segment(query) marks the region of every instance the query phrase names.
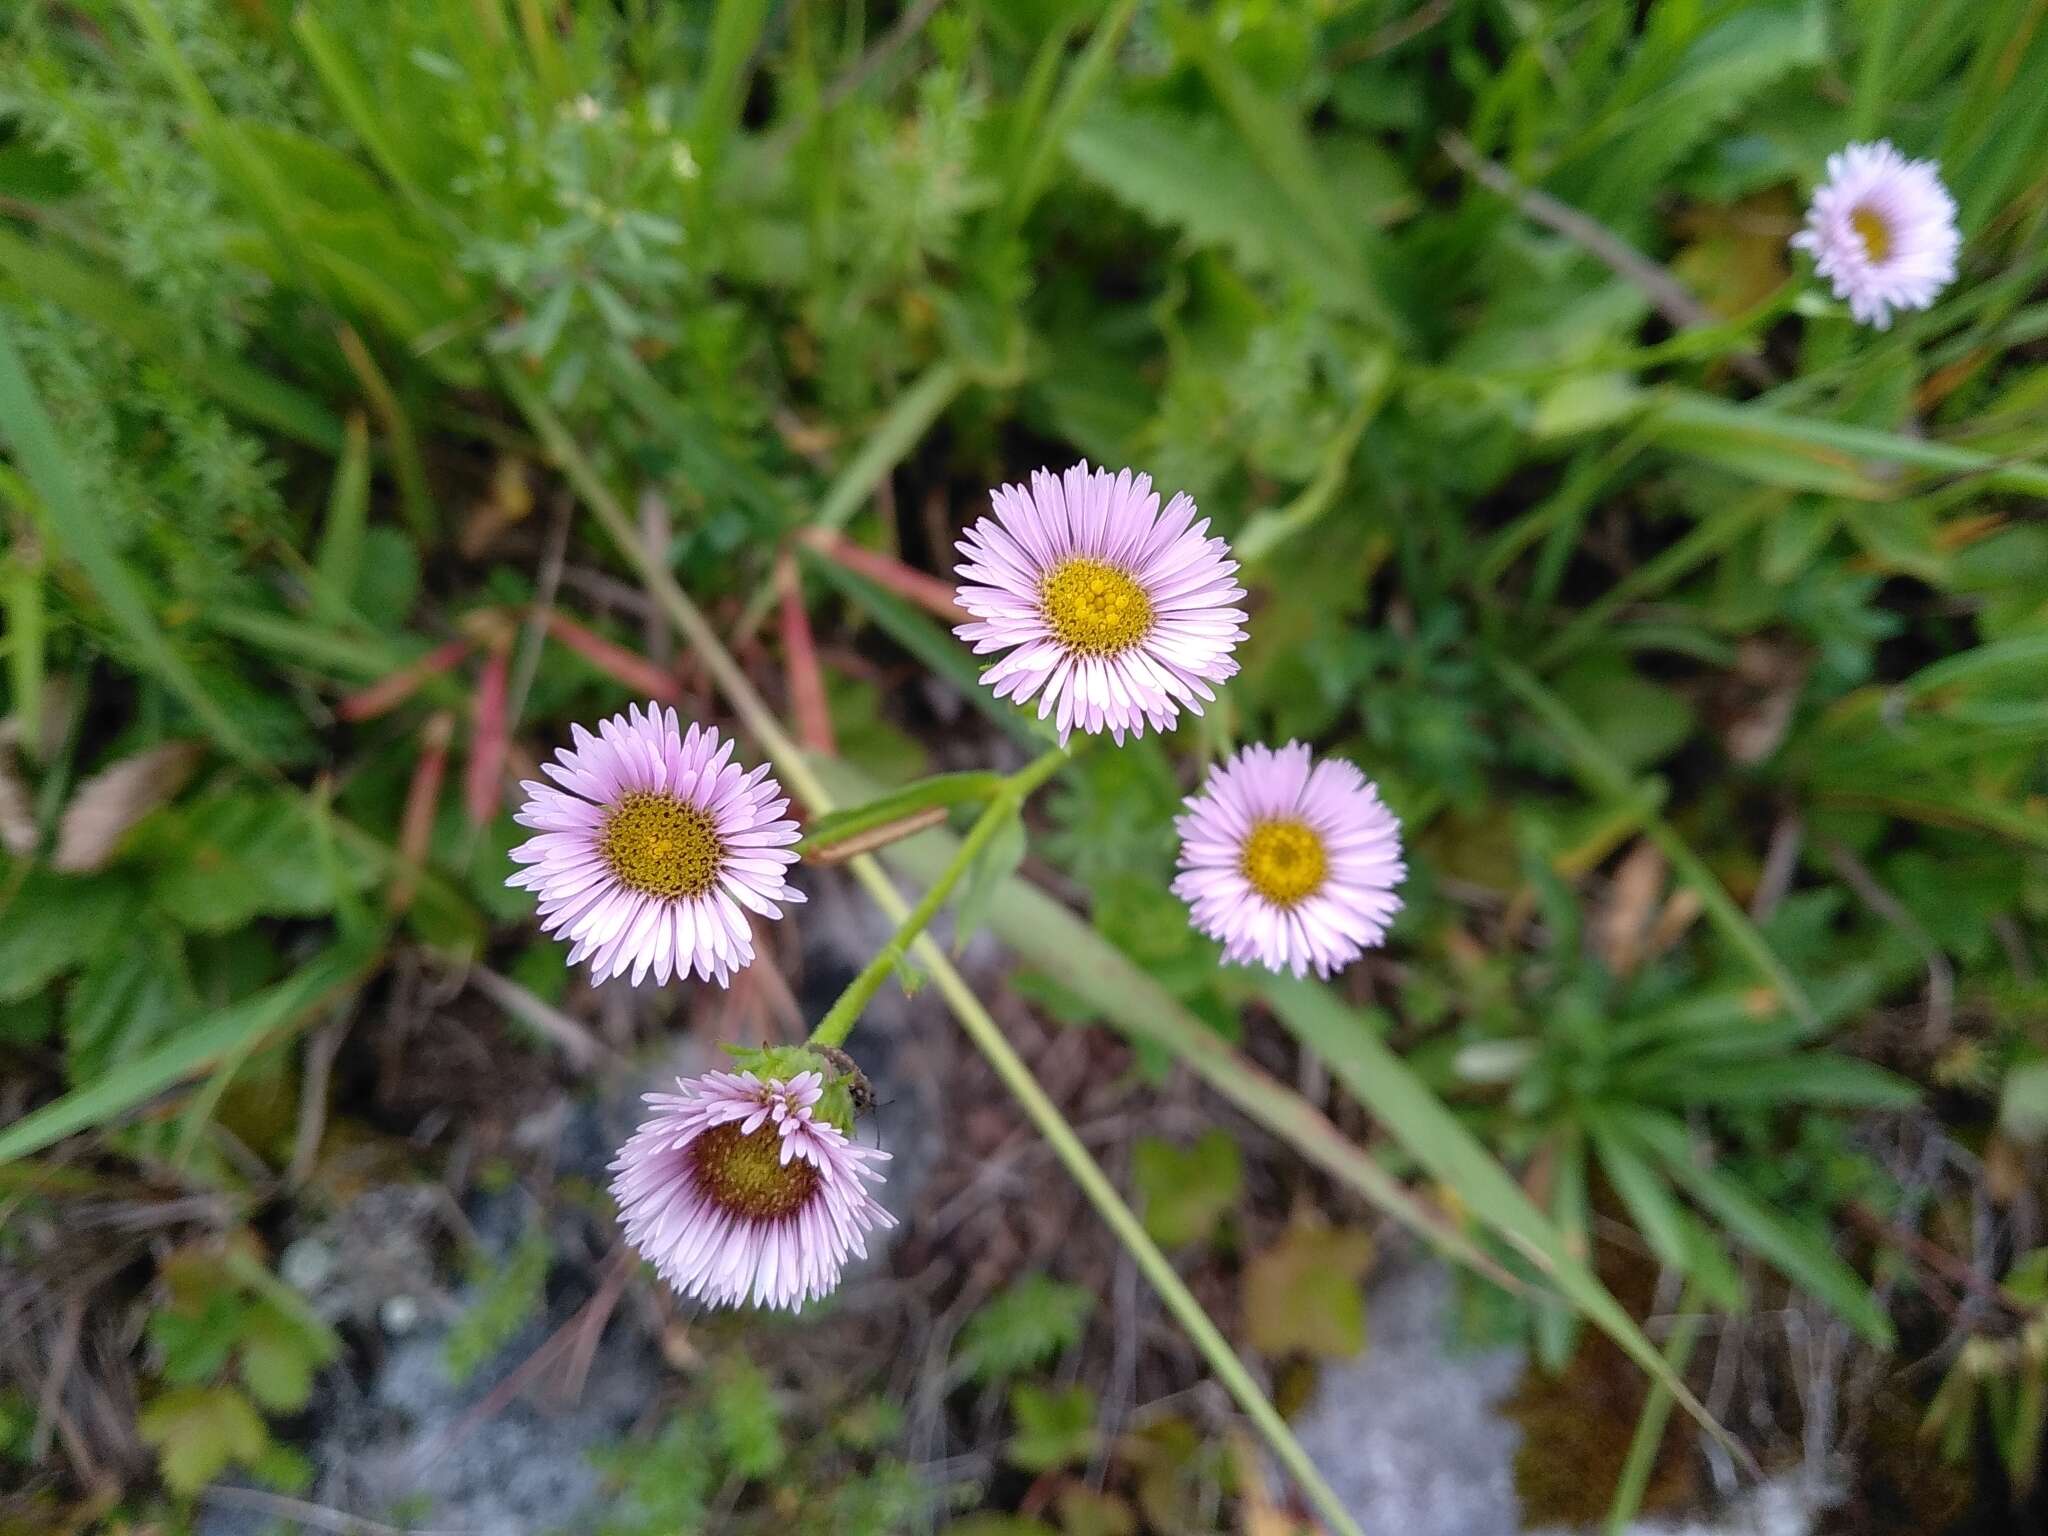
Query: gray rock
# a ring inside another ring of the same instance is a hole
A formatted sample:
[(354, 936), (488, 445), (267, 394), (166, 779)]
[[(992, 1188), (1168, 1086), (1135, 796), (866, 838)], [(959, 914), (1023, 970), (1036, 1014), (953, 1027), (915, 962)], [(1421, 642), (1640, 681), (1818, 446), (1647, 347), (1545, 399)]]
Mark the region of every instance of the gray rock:
[(1440, 1264), (1404, 1260), (1372, 1286), (1368, 1300), (1369, 1347), (1355, 1359), (1324, 1367), (1310, 1403), (1294, 1425), (1303, 1446), (1364, 1530), (1412, 1536), (1515, 1536), (1521, 1527), (1512, 1469), (1520, 1431), (1495, 1410), (1523, 1373), (1524, 1358), (1516, 1348), (1454, 1353), (1447, 1342), (1452, 1279)]

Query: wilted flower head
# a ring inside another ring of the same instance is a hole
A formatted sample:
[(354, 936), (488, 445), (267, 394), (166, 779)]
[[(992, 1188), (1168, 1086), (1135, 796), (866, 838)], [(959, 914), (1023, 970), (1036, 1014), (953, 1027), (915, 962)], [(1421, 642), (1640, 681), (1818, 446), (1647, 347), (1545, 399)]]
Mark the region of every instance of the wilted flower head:
[(1831, 279), (1836, 298), (1846, 301), (1857, 322), (1888, 329), (1893, 309), (1925, 309), (1954, 278), (1960, 242), (1956, 204), (1940, 180), (1935, 162), (1905, 159), (1888, 141), (1852, 145), (1828, 158), (1828, 179), (1815, 190), (1804, 228), (1790, 243), (1813, 254), (1817, 273)]
[(826, 1086), (821, 1072), (803, 1071), (785, 1079), (744, 1071), (677, 1080), (678, 1093), (645, 1095), (656, 1114), (640, 1126), (612, 1163), (613, 1189), (627, 1241), (680, 1293), (718, 1306), (750, 1303), (793, 1310), (834, 1290), (850, 1257), (865, 1255), (865, 1233), (895, 1224), (862, 1181), (881, 1182), (876, 1165), (889, 1154), (855, 1144), (819, 1113)]
[(766, 764), (747, 773), (731, 761), (733, 747), (713, 728), (681, 728), (676, 712), (651, 705), (603, 721), (595, 734), (572, 725), (574, 745), (542, 768), (561, 788), (525, 781), (528, 798), (515, 820), (539, 833), (510, 852), (511, 859), (526, 866), (506, 883), (537, 891), (543, 930), (571, 941), (570, 964), (588, 959), (597, 982), (630, 971), (636, 985), (651, 971), (659, 982), (690, 973), (728, 985), (731, 973), (751, 963), (754, 953), (744, 907), (772, 919), (782, 916), (777, 902), (798, 903), (807, 899), (783, 879), (800, 833)]
[(1029, 487), (1008, 484), (992, 492), (994, 517), (978, 520), (961, 542), (959, 603), (978, 620), (954, 631), (979, 653), (1006, 651), (980, 678), (999, 696), (1025, 702), (1037, 694), (1041, 719), (1054, 714), (1063, 745), (1073, 729), (1122, 737), (1170, 727), (1183, 707), (1199, 715), (1202, 701), (1239, 669), (1231, 656), (1247, 614), (1231, 606), (1244, 597), (1225, 540), (1206, 537), (1192, 498), (1178, 493), (1161, 512), (1148, 475), (1090, 470), (1084, 461), (1059, 476), (1040, 469)]
[(1403, 904), (1394, 891), (1405, 876), (1396, 819), (1358, 768), (1338, 758), (1315, 763), (1307, 746), (1292, 741), (1279, 750), (1250, 745), (1212, 771), (1202, 793), (1186, 800), (1187, 812), (1175, 820), (1182, 842), (1173, 890), (1190, 904), (1193, 925), (1223, 943), (1225, 959), (1303, 975), (1311, 964), (1324, 977), (1383, 941), (1387, 925)]

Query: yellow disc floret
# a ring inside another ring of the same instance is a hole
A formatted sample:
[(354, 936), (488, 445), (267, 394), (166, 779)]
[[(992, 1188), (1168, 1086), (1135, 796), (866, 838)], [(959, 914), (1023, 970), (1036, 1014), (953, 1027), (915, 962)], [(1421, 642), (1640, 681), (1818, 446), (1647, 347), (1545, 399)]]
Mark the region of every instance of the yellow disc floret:
[(766, 1123), (750, 1134), (743, 1133), (738, 1122), (725, 1122), (702, 1133), (691, 1142), (687, 1151), (701, 1190), (720, 1209), (754, 1221), (776, 1221), (796, 1214), (811, 1200), (822, 1180), (817, 1166), (800, 1156), (781, 1162), (782, 1139), (773, 1123)]
[(1040, 602), (1043, 615), (1059, 642), (1071, 652), (1090, 657), (1114, 656), (1139, 643), (1150, 631), (1154, 617), (1151, 602), (1133, 576), (1106, 561), (1086, 556), (1071, 556), (1054, 566), (1041, 580)]
[(1887, 259), (1892, 247), (1891, 229), (1882, 216), (1868, 206), (1858, 206), (1851, 211), (1849, 218), (1850, 224), (1863, 243), (1868, 259), (1873, 263), (1882, 263)]
[(1255, 822), (1241, 854), (1241, 872), (1259, 895), (1276, 906), (1288, 908), (1314, 894), (1322, 886), (1327, 870), (1327, 855), (1321, 838), (1300, 820), (1278, 819)]
[(629, 791), (620, 800), (605, 821), (597, 843), (608, 866), (624, 885), (642, 894), (672, 899), (704, 895), (714, 883), (724, 852), (711, 814), (669, 793), (649, 791)]

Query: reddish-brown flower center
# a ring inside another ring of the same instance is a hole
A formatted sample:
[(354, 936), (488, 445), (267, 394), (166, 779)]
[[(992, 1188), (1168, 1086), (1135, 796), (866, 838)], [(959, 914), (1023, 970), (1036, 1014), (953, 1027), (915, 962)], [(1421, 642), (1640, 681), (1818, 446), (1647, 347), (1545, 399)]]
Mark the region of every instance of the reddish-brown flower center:
[(726, 1122), (702, 1133), (690, 1143), (687, 1153), (701, 1190), (721, 1209), (755, 1221), (776, 1221), (797, 1213), (813, 1198), (822, 1179), (817, 1167), (798, 1156), (785, 1163), (781, 1161), (781, 1137), (771, 1121), (749, 1134), (742, 1133), (739, 1122)]

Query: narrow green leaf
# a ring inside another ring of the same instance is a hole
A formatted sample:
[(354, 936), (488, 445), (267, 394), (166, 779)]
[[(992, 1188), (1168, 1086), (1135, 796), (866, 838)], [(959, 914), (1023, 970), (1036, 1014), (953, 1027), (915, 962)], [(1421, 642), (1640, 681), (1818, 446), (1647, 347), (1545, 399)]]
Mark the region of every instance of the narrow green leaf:
[(379, 942), (342, 940), (285, 980), (249, 998), (193, 1022), (147, 1054), (128, 1061), (98, 1081), (67, 1094), (0, 1130), (0, 1164), (31, 1154), (72, 1133), (111, 1122), (166, 1088), (206, 1070), (297, 1022), (334, 994), (355, 984), (382, 952)]
[(856, 836), (890, 824), (924, 809), (982, 803), (993, 797), (1003, 783), (1003, 776), (994, 772), (982, 771), (933, 775), (861, 805), (831, 812), (811, 824), (799, 848), (806, 857)]
[(2003, 460), (1978, 451), (1871, 428), (1800, 417), (1759, 404), (1735, 404), (1713, 397), (1676, 390), (1654, 398), (1653, 411), (1660, 438), (1673, 446), (1698, 448), (1719, 442), (1765, 448), (1784, 455), (1784, 483), (1806, 489), (1816, 482), (1800, 478), (1802, 469), (1825, 477), (1819, 488), (1891, 500), (1900, 494), (1899, 486), (1869, 477), (1861, 461), (1896, 464), (1948, 475), (1982, 476), (1985, 486), (2038, 497), (2048, 495), (2048, 465)]
[(1660, 1264), (1682, 1274), (1688, 1268), (1688, 1245), (1684, 1211), (1655, 1170), (1629, 1139), (1597, 1117), (1592, 1123), (1592, 1136), (1602, 1169)]
[(1781, 1271), (1787, 1278), (1829, 1306), (1876, 1347), (1889, 1348), (1894, 1341), (1889, 1318), (1859, 1276), (1814, 1233), (1797, 1226), (1726, 1174), (1696, 1162), (1685, 1128), (1666, 1116), (1637, 1113), (1628, 1115), (1626, 1127), (1659, 1159), (1671, 1176), (1737, 1238)]
[(85, 501), (68, 457), (13, 344), (4, 316), (0, 316), (0, 429), (44, 508), (43, 531), (64, 555), (81, 568), (115, 623), (126, 635), (142, 664), (183, 700), (218, 746), (245, 766), (263, 767), (263, 754), (207, 692), (194, 670), (163, 632), (141, 588), (120, 559), (101, 510)]
[(692, 153), (706, 172), (715, 171), (722, 160), (725, 144), (737, 124), (745, 98), (748, 74), (770, 10), (768, 0), (718, 0), (711, 28), (711, 40), (704, 76), (699, 86), (692, 136)]
[(314, 600), (317, 614), (331, 624), (347, 618), (347, 596), (356, 590), (368, 513), (370, 452), (367, 424), (360, 412), (348, 417), (345, 444), (333, 479), (314, 564), (322, 584)]
[(189, 329), (151, 307), (117, 280), (101, 274), (63, 254), (52, 239), (30, 240), (0, 225), (0, 268), (29, 291), (96, 325), (177, 373), (179, 377), (232, 411), (306, 445), (330, 453), (340, 452), (345, 438), (341, 421), (317, 399), (235, 358), (206, 353), (195, 346)]
[(1299, 1039), (1325, 1061), (1336, 1078), (1431, 1175), (1454, 1190), (1479, 1219), (1536, 1265), (1572, 1304), (1673, 1395), (1701, 1425), (1739, 1455), (1740, 1451), (1586, 1264), (1572, 1253), (1560, 1232), (1474, 1136), (1383, 1041), (1370, 1023), (1317, 983), (1275, 977), (1261, 987), (1278, 1016)]

